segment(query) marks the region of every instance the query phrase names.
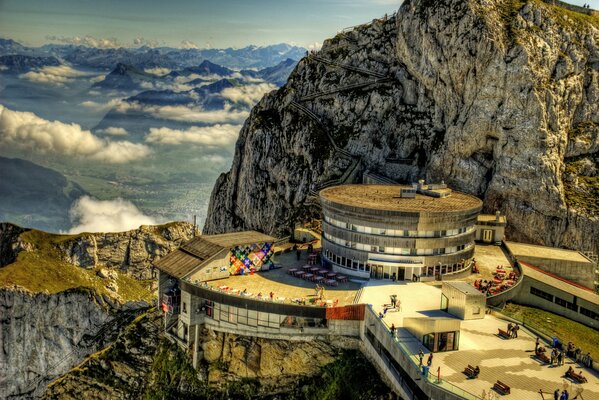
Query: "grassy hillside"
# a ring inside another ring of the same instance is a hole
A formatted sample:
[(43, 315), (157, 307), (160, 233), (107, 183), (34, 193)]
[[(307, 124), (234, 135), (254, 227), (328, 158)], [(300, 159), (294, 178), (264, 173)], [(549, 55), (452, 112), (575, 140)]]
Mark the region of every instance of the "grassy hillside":
[(599, 331), (564, 317), (542, 310), (536, 308), (513, 304), (508, 304), (502, 312), (510, 317), (524, 322), (534, 328), (552, 337), (558, 337), (562, 342), (567, 344), (570, 340), (586, 352), (590, 352), (595, 357), (599, 356)]
[(117, 270), (115, 282), (118, 287), (116, 292), (107, 288), (108, 280), (97, 275), (98, 269), (86, 269), (72, 265), (62, 260), (56, 245), (62, 241), (73, 238), (73, 235), (57, 235), (35, 230), (31, 230), (21, 234), (20, 239), (33, 247), (34, 251), (23, 251), (18, 254), (16, 261), (0, 269), (0, 287), (10, 287), (16, 285), (35, 293), (43, 292), (52, 294), (75, 288), (88, 288), (99, 294), (105, 294), (111, 297), (117, 297), (123, 301), (152, 300), (154, 296), (148, 287), (148, 282), (139, 281)]

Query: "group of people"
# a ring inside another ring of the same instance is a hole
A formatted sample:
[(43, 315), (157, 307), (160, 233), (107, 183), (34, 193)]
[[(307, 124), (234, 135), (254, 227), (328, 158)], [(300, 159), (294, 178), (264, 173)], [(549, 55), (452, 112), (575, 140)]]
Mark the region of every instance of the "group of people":
[[(419, 357), (419, 366), (422, 367), (423, 365), (424, 354), (421, 347), (420, 347), (418, 355)], [(427, 366), (430, 367), (432, 366), (433, 357), (433, 353), (431, 352), (430, 351), (427, 361)]]
[(510, 338), (517, 338), (518, 336), (518, 332), (520, 328), (518, 324), (517, 323), (513, 324), (510, 321), (507, 326), (507, 333), (509, 334)]
[(484, 294), (488, 294), (489, 290), (493, 287), (494, 283), (493, 282), (489, 280), (490, 281), (480, 279), (476, 279), (474, 283), (474, 287), (478, 290)]
[(590, 9), (590, 5), (585, 3), (582, 7), (588, 9)]
[(556, 389), (553, 394), (554, 398), (554, 400), (568, 400), (569, 398), (569, 394), (567, 390), (568, 389), (565, 389), (561, 392), (561, 396), (559, 389)]
[(581, 348), (575, 346), (573, 342), (568, 342), (566, 353), (567, 356), (573, 359), (578, 363), (583, 365), (589, 368), (593, 368), (593, 360), (589, 351), (584, 355)]

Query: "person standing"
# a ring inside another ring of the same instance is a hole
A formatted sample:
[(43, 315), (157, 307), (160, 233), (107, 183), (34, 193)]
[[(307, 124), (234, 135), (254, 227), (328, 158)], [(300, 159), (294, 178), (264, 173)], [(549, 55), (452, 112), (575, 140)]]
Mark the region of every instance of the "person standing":
[(392, 337), (395, 338), (395, 334), (396, 328), (393, 322), (390, 328), (390, 332)]
[(558, 351), (557, 360), (557, 365), (560, 366), (562, 365), (563, 357), (563, 355), (561, 351), (559, 353)]
[(429, 355), (427, 362), (427, 365), (430, 367), (432, 364), (433, 359), (433, 355), (432, 351)]
[(560, 394), (559, 389), (556, 389), (553, 394), (554, 400), (559, 400)]
[(422, 367), (423, 363), (423, 360), (424, 354), (421, 348), (419, 350), (418, 356), (419, 354), (419, 363), (420, 361), (419, 367)]
[(515, 325), (512, 329), (513, 333), (513, 337), (516, 338), (518, 338), (518, 334), (519, 326), (520, 325), (516, 324)]
[(535, 353), (536, 355), (539, 345), (540, 341), (539, 337), (537, 337), (535, 343)]

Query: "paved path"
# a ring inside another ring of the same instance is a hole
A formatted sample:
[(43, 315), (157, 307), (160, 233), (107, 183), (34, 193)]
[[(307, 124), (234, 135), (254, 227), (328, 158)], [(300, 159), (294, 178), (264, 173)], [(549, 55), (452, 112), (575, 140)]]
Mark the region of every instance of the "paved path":
[[(481, 396), (483, 392), (488, 393), (496, 381), (500, 380), (512, 388), (511, 394), (506, 396), (496, 395), (500, 398), (519, 400), (540, 400), (539, 389), (552, 393), (556, 388), (563, 389), (566, 385), (570, 393), (575, 393), (579, 388), (583, 389), (582, 395), (584, 400), (599, 400), (599, 377), (587, 369), (583, 369), (568, 360), (564, 366), (552, 367), (543, 365), (533, 357), (535, 338), (522, 328), (517, 339), (504, 340), (497, 336), (498, 328), (506, 330), (507, 322), (487, 314), (484, 319), (461, 321), (459, 350), (434, 354), (431, 372), (436, 373), (437, 367), (441, 367), (441, 375), (443, 379), (473, 394)], [(411, 353), (416, 361), (418, 352), (421, 347), (428, 356), (428, 351), (422, 346), (421, 341), (402, 328), (404, 317), (427, 316), (450, 316), (440, 310), (441, 291), (440, 286), (429, 283), (395, 282), (371, 280), (365, 287), (360, 298), (361, 302), (372, 304), (376, 312), (382, 311), (385, 304), (390, 302), (390, 294), (396, 294), (401, 302), (401, 311), (387, 313), (383, 321), (389, 326), (393, 323), (398, 329), (399, 339)], [(570, 365), (578, 372), (583, 371), (589, 382), (582, 385), (578, 385), (562, 377)], [(462, 372), (468, 364), (481, 367), (481, 372), (478, 378), (473, 380), (467, 378)]]

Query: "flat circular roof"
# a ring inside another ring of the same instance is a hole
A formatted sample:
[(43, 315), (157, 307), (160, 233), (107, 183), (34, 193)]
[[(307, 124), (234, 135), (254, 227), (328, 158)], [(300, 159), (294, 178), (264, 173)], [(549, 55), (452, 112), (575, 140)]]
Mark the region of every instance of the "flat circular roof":
[(321, 198), (329, 202), (342, 205), (367, 209), (403, 212), (419, 212), (440, 213), (456, 211), (474, 210), (482, 207), (482, 201), (474, 196), (454, 191), (447, 197), (438, 198), (425, 195), (417, 194), (415, 198), (400, 198), (400, 191), (401, 187), (408, 188), (410, 186), (395, 185), (351, 184), (331, 187), (321, 190), (319, 194)]

